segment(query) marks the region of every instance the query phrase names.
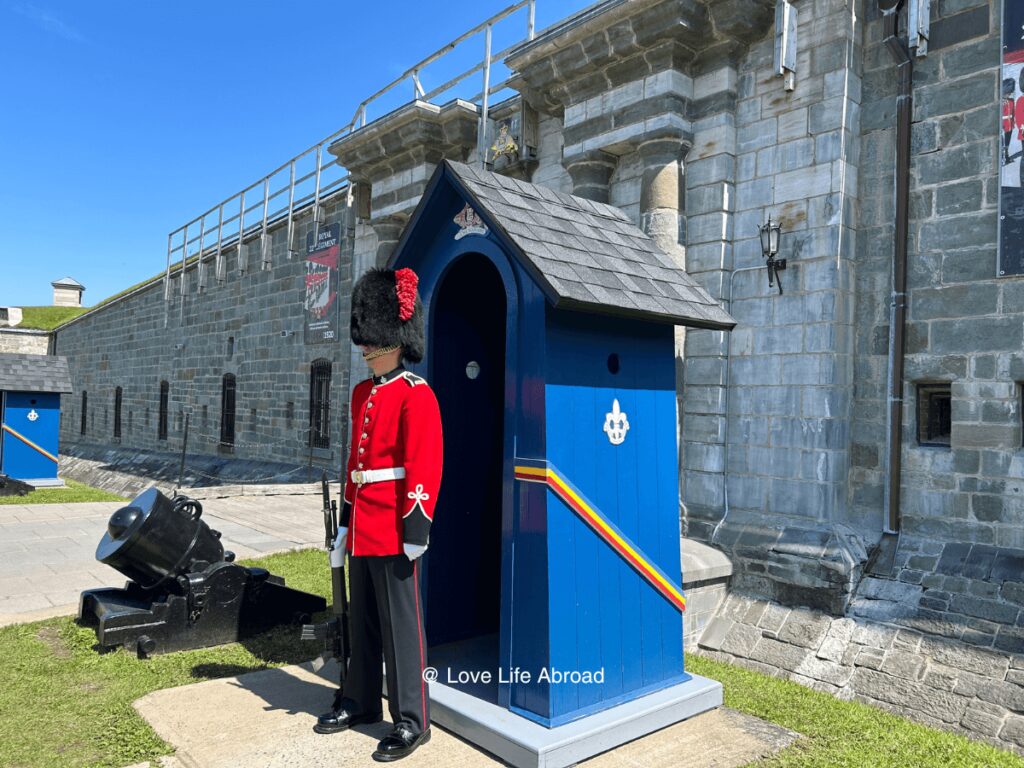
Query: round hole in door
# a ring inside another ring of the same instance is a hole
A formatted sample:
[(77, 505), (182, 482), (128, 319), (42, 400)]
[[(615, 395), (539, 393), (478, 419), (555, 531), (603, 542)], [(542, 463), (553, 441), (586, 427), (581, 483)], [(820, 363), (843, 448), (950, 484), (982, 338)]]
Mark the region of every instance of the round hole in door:
[(619, 357), (617, 353), (611, 353), (608, 358), (607, 362), (608, 370), (613, 374), (617, 374), (620, 369), (620, 362)]
[(480, 365), (475, 361), (470, 361), (466, 366), (466, 375), (468, 379), (475, 380), (479, 376), (480, 370)]

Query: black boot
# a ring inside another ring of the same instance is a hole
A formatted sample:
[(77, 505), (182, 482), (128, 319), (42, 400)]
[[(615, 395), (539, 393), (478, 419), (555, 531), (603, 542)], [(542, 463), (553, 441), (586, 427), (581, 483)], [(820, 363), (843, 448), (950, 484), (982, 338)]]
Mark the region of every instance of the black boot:
[(339, 691), (336, 695), (331, 710), (319, 716), (317, 722), (313, 727), (314, 731), (321, 734), (328, 734), (335, 733), (345, 730), (354, 725), (363, 724), (371, 724), (379, 722), (383, 719), (382, 712), (370, 713), (359, 712), (354, 701), (342, 698)]
[(373, 759), (380, 762), (386, 762), (400, 759), (410, 754), (420, 745), (430, 740), (430, 727), (417, 734), (405, 723), (399, 723), (394, 730), (378, 743), (377, 749), (372, 755)]

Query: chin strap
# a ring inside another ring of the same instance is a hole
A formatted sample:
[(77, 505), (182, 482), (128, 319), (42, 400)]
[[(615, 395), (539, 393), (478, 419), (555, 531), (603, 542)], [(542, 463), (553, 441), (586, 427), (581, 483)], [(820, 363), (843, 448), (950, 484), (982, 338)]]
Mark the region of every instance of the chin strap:
[(367, 353), (363, 353), (364, 360), (368, 361), (372, 360), (401, 348), (401, 345), (389, 345), (391, 346), (382, 347)]

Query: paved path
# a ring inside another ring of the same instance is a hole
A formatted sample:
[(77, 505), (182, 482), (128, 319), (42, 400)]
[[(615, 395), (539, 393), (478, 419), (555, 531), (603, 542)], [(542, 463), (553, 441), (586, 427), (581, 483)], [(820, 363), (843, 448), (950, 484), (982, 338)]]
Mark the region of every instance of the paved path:
[[(64, 504), (0, 505), (0, 626), (77, 612), (81, 590), (102, 586), (123, 586), (125, 576), (95, 560), (95, 551), (111, 514), (126, 502), (91, 502)], [(222, 533), (225, 549), (233, 551), (241, 558), (312, 546), (323, 546), (323, 528), (319, 494), (219, 498), (202, 501), (204, 518), (211, 527)]]
[[(311, 731), (317, 714), (330, 704), (337, 673), (331, 664), (315, 675), (308, 663), (262, 671), (153, 692), (134, 702), (135, 709), (176, 751), (174, 759), (161, 764), (183, 768), (236, 768), (243, 765), (264, 768), (355, 768), (378, 765), (369, 757), (379, 739), (391, 730), (386, 703), (382, 702), (385, 721), (326, 736)], [(716, 709), (660, 730), (578, 764), (584, 768), (734, 768), (754, 762), (791, 744), (799, 736), (784, 728), (735, 711)], [(435, 724), (430, 742), (402, 761), (402, 768), (501, 768), (505, 763)]]

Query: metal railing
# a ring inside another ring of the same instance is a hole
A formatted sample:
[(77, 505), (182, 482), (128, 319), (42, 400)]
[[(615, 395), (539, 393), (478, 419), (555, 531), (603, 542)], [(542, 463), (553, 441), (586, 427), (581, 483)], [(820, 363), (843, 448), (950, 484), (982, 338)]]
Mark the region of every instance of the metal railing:
[[(452, 91), (478, 72), (482, 74), (482, 88), (466, 100), (479, 106), (478, 146), (482, 163), (485, 157), (490, 98), (508, 87), (509, 76), (492, 85), (491, 74), (496, 62), (501, 63), (511, 50), (535, 37), (535, 0), (522, 0), (507, 7), (417, 63), (358, 105), (350, 122), (339, 130), (289, 160), (249, 186), (220, 202), (168, 235), (164, 299), (170, 303), (172, 265), (180, 265), (180, 293), (183, 298), (190, 291), (185, 266), (190, 259), (196, 261), (195, 282), (198, 293), (206, 290), (209, 281), (206, 262), (212, 258), (215, 282), (222, 283), (227, 279), (224, 258), (225, 248), (237, 247), (239, 271), (249, 270), (247, 244), (257, 238), (259, 242), (259, 267), (264, 270), (272, 267), (269, 227), (286, 220), (286, 246), (289, 259), (296, 251), (294, 236), (296, 212), (308, 205), (312, 206), (315, 228), (322, 222), (321, 200), (346, 188), (351, 192), (348, 173), (325, 150), (332, 142), (367, 125), (369, 108), (405, 83), (412, 85), (412, 101), (430, 101)], [(423, 87), (422, 74), (425, 69), (480, 33), (484, 35), (484, 57), (469, 69), (428, 91)], [(527, 9), (526, 36), (496, 53), (492, 49), (494, 26), (523, 8)]]

